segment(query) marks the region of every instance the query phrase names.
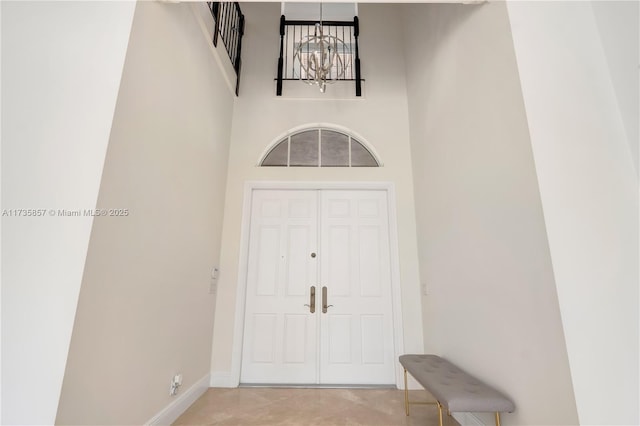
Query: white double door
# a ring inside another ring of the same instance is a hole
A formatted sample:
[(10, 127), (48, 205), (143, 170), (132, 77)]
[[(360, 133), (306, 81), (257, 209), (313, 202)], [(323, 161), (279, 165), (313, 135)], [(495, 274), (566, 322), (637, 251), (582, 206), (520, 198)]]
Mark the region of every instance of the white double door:
[(395, 384), (391, 278), (387, 192), (379, 190), (255, 190), (252, 199), (241, 379), (241, 383), (340, 384)]

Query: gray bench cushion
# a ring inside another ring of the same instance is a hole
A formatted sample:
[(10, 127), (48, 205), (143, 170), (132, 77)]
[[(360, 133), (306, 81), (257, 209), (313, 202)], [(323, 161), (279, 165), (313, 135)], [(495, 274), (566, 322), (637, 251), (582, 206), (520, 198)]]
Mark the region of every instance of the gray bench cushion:
[(478, 380), (444, 359), (434, 355), (403, 355), (399, 357), (400, 362), (407, 371), (446, 408), (451, 412), (513, 412), (515, 408), (514, 403), (501, 393)]

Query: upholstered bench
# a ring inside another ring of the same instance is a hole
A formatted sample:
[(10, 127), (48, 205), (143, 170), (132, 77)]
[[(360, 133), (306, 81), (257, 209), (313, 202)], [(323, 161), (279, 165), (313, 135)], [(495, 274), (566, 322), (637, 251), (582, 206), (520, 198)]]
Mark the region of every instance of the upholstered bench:
[(514, 404), (509, 398), (460, 369), (448, 361), (436, 355), (412, 354), (399, 356), (399, 360), (404, 369), (405, 399), (406, 416), (409, 416), (409, 404), (419, 404), (424, 402), (409, 401), (407, 385), (407, 371), (411, 374), (423, 387), (433, 395), (439, 410), (439, 425), (442, 426), (442, 408), (446, 408), (448, 413), (455, 412), (494, 412), (496, 426), (500, 426), (500, 412), (513, 412), (515, 408)]

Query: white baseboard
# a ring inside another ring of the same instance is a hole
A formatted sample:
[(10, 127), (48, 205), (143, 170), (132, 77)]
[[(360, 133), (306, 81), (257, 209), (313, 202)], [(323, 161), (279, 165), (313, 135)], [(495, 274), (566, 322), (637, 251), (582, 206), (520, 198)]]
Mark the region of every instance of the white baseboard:
[(207, 374), (174, 400), (145, 424), (151, 426), (159, 426), (170, 425), (181, 415), (209, 388), (210, 378), (210, 374)]
[(211, 374), (210, 387), (225, 388), (233, 388), (237, 387), (237, 383), (233, 383), (232, 376), (230, 372), (212, 372)]
[(485, 426), (485, 424), (476, 416), (472, 413), (466, 412), (455, 412), (451, 414), (461, 426)]

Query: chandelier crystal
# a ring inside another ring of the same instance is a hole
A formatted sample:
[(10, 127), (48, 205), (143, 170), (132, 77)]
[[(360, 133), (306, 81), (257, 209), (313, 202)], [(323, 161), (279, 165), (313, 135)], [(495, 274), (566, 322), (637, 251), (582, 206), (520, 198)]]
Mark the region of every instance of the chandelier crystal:
[(314, 34), (302, 37), (295, 51), (294, 58), (300, 63), (300, 72), (299, 79), (304, 82), (310, 85), (317, 85), (322, 93), (325, 92), (327, 84), (333, 83), (344, 76), (350, 60), (350, 47), (337, 37), (329, 34), (324, 34), (322, 19), (322, 3), (320, 6), (320, 22), (315, 24)]

